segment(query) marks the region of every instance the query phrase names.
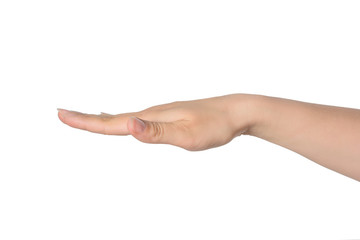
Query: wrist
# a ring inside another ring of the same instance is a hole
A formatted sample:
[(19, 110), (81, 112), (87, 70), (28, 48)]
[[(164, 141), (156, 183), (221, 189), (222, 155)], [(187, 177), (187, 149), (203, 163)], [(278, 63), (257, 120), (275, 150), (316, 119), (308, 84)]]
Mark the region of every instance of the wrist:
[(254, 136), (258, 137), (261, 136), (261, 132), (264, 131), (266, 124), (265, 124), (268, 120), (270, 120), (265, 117), (269, 115), (268, 112), (269, 106), (266, 105), (270, 102), (269, 101), (270, 97), (262, 95), (251, 95), (251, 102), (250, 106), (251, 110), (249, 110), (250, 119), (249, 126), (247, 130), (246, 135)]
[(261, 124), (262, 120), (262, 116), (264, 111), (262, 109), (267, 97), (266, 96), (249, 94), (233, 94), (228, 96), (231, 103), (229, 108), (230, 116), (234, 131), (235, 136), (245, 135), (249, 135), (256, 136), (258, 129)]

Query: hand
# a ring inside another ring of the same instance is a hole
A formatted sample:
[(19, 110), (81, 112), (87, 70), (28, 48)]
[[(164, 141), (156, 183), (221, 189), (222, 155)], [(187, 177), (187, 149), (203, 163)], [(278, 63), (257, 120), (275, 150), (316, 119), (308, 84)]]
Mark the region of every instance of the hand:
[(141, 111), (114, 115), (103, 113), (99, 115), (81, 113), (62, 109), (58, 109), (58, 116), (62, 122), (72, 127), (96, 133), (115, 135), (131, 135), (140, 141), (147, 143), (161, 143), (174, 145), (192, 151), (203, 150), (220, 146), (230, 142), (233, 138), (246, 132), (249, 126), (249, 122), (243, 113), (247, 113), (245, 101), (239, 100), (246, 97), (239, 94), (230, 95), (190, 101), (182, 101), (151, 107)]

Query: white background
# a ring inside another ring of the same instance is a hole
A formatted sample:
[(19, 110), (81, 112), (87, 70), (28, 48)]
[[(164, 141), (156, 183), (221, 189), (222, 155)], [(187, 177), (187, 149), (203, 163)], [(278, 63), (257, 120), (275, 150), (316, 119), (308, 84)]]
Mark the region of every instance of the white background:
[(1, 0), (0, 5), (0, 137), (1, 141), (0, 162), (0, 239), (287, 239), (349, 239), (360, 238), (360, 189), (359, 182), (322, 167), (288, 150), (256, 138), (245, 136), (237, 138), (225, 146), (201, 152), (189, 152), (173, 146), (144, 144), (131, 137), (105, 136), (71, 128), (61, 123), (57, 116), (57, 107), (91, 113), (108, 112), (112, 114), (140, 110), (155, 105), (180, 100), (189, 100), (235, 93), (255, 93), (332, 105), (360, 108), (359, 86), (360, 70), (360, 1), (285, 1), (281, 2), (237, 1), (85, 1), (73, 0), (51, 1), (31, 1)]

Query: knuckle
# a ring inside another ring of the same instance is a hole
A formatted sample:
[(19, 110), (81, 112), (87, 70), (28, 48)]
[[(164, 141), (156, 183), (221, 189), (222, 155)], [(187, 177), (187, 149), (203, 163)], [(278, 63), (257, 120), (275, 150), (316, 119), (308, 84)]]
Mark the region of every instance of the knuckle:
[(110, 134), (109, 131), (109, 123), (113, 118), (108, 116), (100, 115), (99, 118), (101, 125), (101, 129), (100, 129), (102, 134), (108, 135)]
[(111, 118), (111, 117), (104, 115), (99, 115), (99, 119), (103, 122), (108, 122)]
[(155, 122), (153, 123), (152, 124), (152, 129), (150, 137), (151, 137), (151, 140), (155, 142), (160, 141), (162, 140), (164, 133), (164, 126), (162, 124)]

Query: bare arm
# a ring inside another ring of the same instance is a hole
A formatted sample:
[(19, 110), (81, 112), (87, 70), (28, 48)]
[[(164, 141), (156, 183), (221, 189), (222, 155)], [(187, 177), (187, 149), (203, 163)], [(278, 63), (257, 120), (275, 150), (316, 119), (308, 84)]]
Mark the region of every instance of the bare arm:
[(58, 115), (61, 121), (72, 127), (103, 134), (120, 135), (131, 135), (144, 143), (156, 143), (171, 144), (192, 151), (203, 150), (224, 145), (237, 136), (244, 134), (255, 136), (282, 146), (298, 153), (314, 161), (323, 166), (360, 181), (360, 110), (313, 104), (285, 99), (264, 96), (244, 94), (232, 94), (224, 96), (190, 101), (182, 101), (156, 106), (137, 112), (112, 115), (103, 113), (99, 115), (87, 114), (60, 109)]
[(258, 137), (282, 146), (300, 154), (316, 162), (321, 165), (353, 178), (360, 181), (360, 110), (354, 109), (314, 104), (284, 99), (261, 96), (257, 96), (254, 102), (256, 111), (254, 122), (248, 132), (248, 134)]

